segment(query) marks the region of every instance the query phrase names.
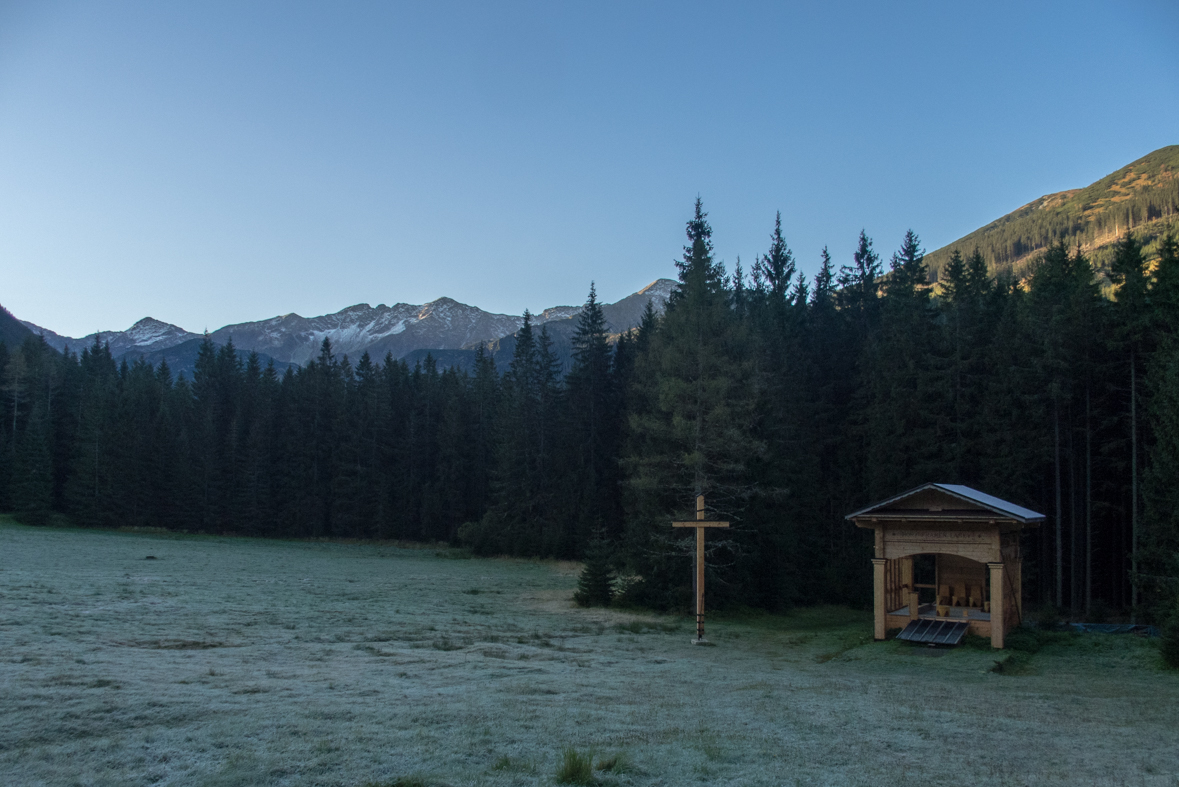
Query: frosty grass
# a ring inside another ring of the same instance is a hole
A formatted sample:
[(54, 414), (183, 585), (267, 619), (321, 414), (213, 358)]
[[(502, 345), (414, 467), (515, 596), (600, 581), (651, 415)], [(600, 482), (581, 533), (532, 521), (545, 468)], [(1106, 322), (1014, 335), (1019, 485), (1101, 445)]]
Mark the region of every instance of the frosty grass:
[(1179, 785), (1179, 674), (1162, 671), (1153, 644), (1131, 637), (1090, 636), (1035, 655), (1028, 676), (991, 674), (996, 653), (965, 647), (937, 655), (897, 642), (873, 643), (867, 614), (828, 607), (788, 615), (711, 618), (707, 633), (718, 647), (694, 647), (688, 618), (574, 608), (571, 602), (578, 567), (571, 563), (453, 558), (454, 552), (375, 545), (25, 528), (0, 519), (0, 784), (7, 785), (356, 785), (372, 784), (551, 785), (568, 748), (620, 767), (595, 772), (601, 784), (844, 785)]

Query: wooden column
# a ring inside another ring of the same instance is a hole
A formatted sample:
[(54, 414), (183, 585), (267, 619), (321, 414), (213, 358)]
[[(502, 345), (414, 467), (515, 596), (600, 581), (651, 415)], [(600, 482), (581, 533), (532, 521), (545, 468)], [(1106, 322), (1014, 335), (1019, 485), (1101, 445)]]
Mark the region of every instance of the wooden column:
[[(704, 555), (705, 533), (704, 528), (698, 527), (696, 531), (696, 549), (697, 553), (696, 568), (696, 611), (697, 639), (701, 641), (704, 637), (703, 623), (704, 619), (704, 586), (705, 566)], [(698, 516), (703, 512), (698, 512)]]
[(874, 639), (879, 640), (884, 640), (886, 636), (885, 584), (885, 568), (886, 560), (882, 558), (876, 558), (872, 560), (874, 571)]
[(991, 644), (994, 649), (1004, 649), (1005, 610), (1004, 599), (1005, 595), (1004, 574), (1004, 563), (987, 563), (990, 573), (990, 606)]
[(1022, 560), (1020, 557), (1010, 570), (1013, 571), (1013, 579), (1014, 593), (1013, 604), (1015, 607), (1017, 624), (1022, 624), (1024, 619), (1023, 614), (1022, 591)]

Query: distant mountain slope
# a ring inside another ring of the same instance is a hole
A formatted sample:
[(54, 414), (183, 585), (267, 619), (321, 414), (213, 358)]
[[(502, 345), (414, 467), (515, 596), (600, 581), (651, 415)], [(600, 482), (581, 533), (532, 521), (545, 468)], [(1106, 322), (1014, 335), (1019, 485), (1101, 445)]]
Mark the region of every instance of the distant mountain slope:
[(263, 352), (280, 360), (302, 365), (318, 355), (324, 339), (329, 339), (337, 356), (348, 355), (354, 360), (367, 350), (377, 360), (389, 353), (398, 359), (420, 348), (457, 349), (468, 343), (497, 337), (516, 330), (521, 324), (521, 317), (489, 313), (446, 297), (423, 305), (399, 303), (394, 306), (359, 304), (329, 315), (311, 318), (290, 314), (261, 321), (228, 325), (210, 334), (215, 341), (224, 342), (231, 337), (237, 347)]
[(118, 358), (130, 352), (142, 354), (155, 352), (200, 337), (177, 326), (147, 317), (138, 321), (126, 331), (109, 331), (99, 332), (80, 338), (65, 337), (26, 321), (22, 321), (23, 325), (35, 333), (43, 336), (49, 345), (60, 351), (68, 347), (75, 353), (94, 344), (95, 340), (109, 344), (113, 358)]
[(966, 256), (978, 247), (994, 272), (1010, 271), (1020, 275), (1042, 250), (1062, 239), (1070, 248), (1079, 245), (1099, 265), (1104, 262), (1113, 243), (1129, 228), (1147, 244), (1149, 253), (1155, 240), (1167, 231), (1179, 229), (1179, 144), (1159, 149), (1086, 187), (1044, 196), (944, 247), (927, 255), (925, 260), (935, 277), (956, 249)]
[(22, 344), (26, 338), (34, 335), (32, 331), (18, 320), (2, 306), (0, 306), (0, 342), (4, 342), (10, 350)]
[(649, 300), (658, 314), (663, 312), (672, 292), (678, 288), (678, 283), (670, 279), (658, 279), (639, 291), (617, 302), (603, 306), (604, 316), (612, 333), (621, 333), (638, 326)]

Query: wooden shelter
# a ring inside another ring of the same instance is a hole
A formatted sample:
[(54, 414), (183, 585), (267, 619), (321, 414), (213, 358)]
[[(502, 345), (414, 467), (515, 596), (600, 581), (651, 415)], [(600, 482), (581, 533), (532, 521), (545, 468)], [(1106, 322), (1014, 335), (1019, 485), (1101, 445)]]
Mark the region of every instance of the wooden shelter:
[[(990, 638), (993, 648), (1003, 648), (1005, 633), (1022, 622), (1020, 531), (1025, 527), (1037, 526), (1045, 516), (963, 485), (929, 483), (847, 515), (857, 527), (875, 530), (874, 584), (875, 638), (882, 641), (890, 628), (905, 628), (916, 621), (954, 622), (958, 630)], [(914, 560), (922, 555), (932, 555), (933, 582), (917, 583)], [(927, 624), (915, 624), (914, 629), (931, 627)]]

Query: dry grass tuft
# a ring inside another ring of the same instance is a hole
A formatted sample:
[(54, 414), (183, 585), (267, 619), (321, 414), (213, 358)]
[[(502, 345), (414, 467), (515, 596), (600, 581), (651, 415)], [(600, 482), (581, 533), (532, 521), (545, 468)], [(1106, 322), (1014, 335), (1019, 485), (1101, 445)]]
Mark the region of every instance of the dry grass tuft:
[(584, 754), (578, 752), (575, 748), (569, 747), (564, 750), (561, 762), (556, 773), (556, 781), (561, 784), (592, 785), (597, 782), (593, 774), (592, 754), (588, 753)]

